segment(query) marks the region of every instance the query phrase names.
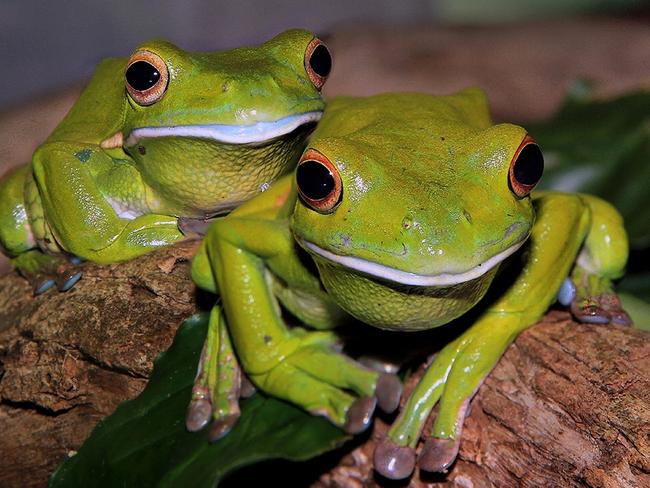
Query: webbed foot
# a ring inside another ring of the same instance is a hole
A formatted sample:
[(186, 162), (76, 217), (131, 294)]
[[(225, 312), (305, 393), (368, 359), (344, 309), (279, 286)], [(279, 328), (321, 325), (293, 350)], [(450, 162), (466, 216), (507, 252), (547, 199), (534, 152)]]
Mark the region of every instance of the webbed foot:
[(29, 281), (32, 286), (35, 296), (45, 292), (56, 285), (59, 291), (64, 292), (70, 290), (81, 278), (84, 273), (76, 267), (81, 261), (79, 258), (60, 255), (55, 256), (42, 253), (41, 251), (35, 249), (26, 252), (12, 259), (12, 264), (24, 278)]
[(331, 348), (335, 342), (336, 336), (328, 332), (296, 332), (294, 328), (292, 341), (296, 341), (292, 351), (266, 372), (259, 374), (251, 374), (251, 379), (259, 388), (267, 393), (287, 400), (314, 414), (323, 416), (349, 433), (358, 433), (370, 426), (376, 405), (386, 412), (392, 412), (398, 407), (403, 386), (395, 374), (375, 372)]
[[(468, 413), (471, 400), (487, 375), (516, 335), (520, 322), (519, 314), (488, 314), (434, 356), (425, 373), (404, 405), (389, 431), (385, 440), (376, 447), (374, 458), (375, 469), (382, 475), (391, 479), (402, 479), (409, 477), (417, 464), (423, 472), (444, 472), (453, 464), (458, 454), (465, 417)], [(424, 426), (436, 403), (439, 408), (430, 433), (423, 434)], [(424, 435), (424, 447), (416, 459), (416, 446)]]
[(572, 314), (579, 322), (595, 324), (612, 324), (628, 326), (632, 324), (632, 320), (622, 307), (620, 300), (613, 290), (612, 284), (609, 279), (586, 271), (577, 265), (570, 278), (565, 281), (560, 292), (559, 297), (563, 295), (562, 290), (573, 288), (575, 290), (573, 294), (566, 293), (560, 302), (569, 306)]
[(384, 477), (394, 480), (400, 480), (406, 478), (411, 475), (415, 467), (416, 455), (415, 449), (407, 446), (400, 446), (387, 439), (378, 445), (375, 450), (373, 459), (375, 470)]
[(234, 353), (224, 318), (219, 307), (215, 306), (211, 313), (207, 337), (204, 343), (192, 392), (192, 396), (186, 413), (186, 429), (192, 433), (201, 430), (212, 421), (209, 436), (211, 443), (227, 434), (235, 425), (240, 415), (239, 402), (242, 388), (241, 371), (239, 363)]

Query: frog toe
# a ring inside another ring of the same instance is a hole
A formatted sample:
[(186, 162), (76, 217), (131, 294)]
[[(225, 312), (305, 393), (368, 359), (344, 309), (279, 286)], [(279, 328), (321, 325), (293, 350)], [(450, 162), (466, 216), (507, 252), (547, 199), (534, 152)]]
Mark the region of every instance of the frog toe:
[(403, 388), (402, 384), (398, 376), (394, 374), (383, 373), (379, 375), (376, 386), (375, 394), (379, 408), (386, 413), (393, 413), (399, 406)]
[(39, 295), (44, 293), (51, 288), (56, 285), (56, 280), (48, 276), (41, 275), (33, 279), (32, 283), (34, 295)]
[(233, 412), (213, 421), (209, 433), (209, 438), (210, 442), (215, 442), (223, 437), (229, 433), (235, 425), (238, 420), (240, 415), (239, 412)]
[(432, 437), (427, 439), (421, 452), (418, 458), (418, 465), (421, 470), (429, 472), (445, 472), (453, 463), (457, 457), (460, 445), (460, 440), (456, 439), (444, 439)]
[(208, 227), (211, 223), (211, 220), (202, 219), (196, 218), (182, 217), (178, 219), (178, 227), (182, 234), (186, 236), (204, 236), (207, 232)]
[(569, 276), (563, 282), (557, 295), (557, 301), (564, 306), (570, 306), (573, 301), (575, 300), (577, 291), (576, 287), (573, 281)]
[(571, 304), (571, 312), (575, 319), (583, 323), (598, 324), (600, 325), (609, 323), (609, 318), (606, 311), (594, 303), (581, 303), (575, 302)]
[(601, 325), (608, 324), (612, 324), (628, 326), (632, 324), (631, 318), (623, 309), (619, 299), (614, 293), (606, 293), (599, 296), (591, 297), (581, 300), (575, 300), (571, 305), (571, 311), (574, 317), (580, 322)]
[(353, 404), (349, 408), (346, 414), (346, 420), (343, 429), (350, 434), (357, 434), (366, 430), (371, 423), (374, 411), (377, 404), (377, 399), (374, 397), (362, 397), (355, 400)]
[(245, 373), (241, 372), (241, 378), (240, 393), (239, 391), (240, 398), (245, 399), (251, 397), (257, 390), (256, 386), (252, 382)]
[(628, 326), (632, 326), (633, 322), (631, 318), (628, 313), (621, 309), (620, 311), (610, 314), (611, 322), (616, 325)]
[(83, 277), (83, 273), (80, 271), (67, 268), (57, 273), (56, 283), (59, 291), (64, 292), (69, 290)]
[(388, 479), (395, 480), (401, 480), (410, 476), (414, 470), (416, 458), (415, 449), (407, 446), (401, 446), (387, 439), (376, 446), (374, 454), (374, 467), (377, 472)]
[(186, 416), (186, 427), (189, 432), (196, 432), (204, 428), (210, 421), (212, 413), (212, 406), (210, 401), (206, 398), (198, 398), (196, 399), (192, 399), (188, 408)]

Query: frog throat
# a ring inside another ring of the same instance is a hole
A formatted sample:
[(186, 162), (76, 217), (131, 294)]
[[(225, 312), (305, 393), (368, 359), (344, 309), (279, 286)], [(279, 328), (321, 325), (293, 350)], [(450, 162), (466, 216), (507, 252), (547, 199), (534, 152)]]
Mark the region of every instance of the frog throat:
[(162, 137), (191, 137), (214, 140), (219, 142), (233, 144), (259, 144), (288, 134), (306, 124), (318, 122), (322, 116), (323, 110), (316, 110), (292, 115), (273, 121), (263, 121), (252, 124), (244, 125), (212, 124), (200, 125), (189, 125), (137, 128), (131, 131), (125, 142), (125, 146), (129, 147), (137, 144), (140, 139)]
[(443, 273), (432, 275), (424, 275), (400, 270), (361, 258), (350, 256), (341, 256), (326, 250), (308, 241), (300, 240), (303, 247), (317, 255), (331, 262), (339, 264), (347, 268), (378, 278), (400, 284), (415, 286), (451, 286), (475, 279), (483, 275), (518, 250), (526, 242), (525, 238), (467, 271), (459, 273)]

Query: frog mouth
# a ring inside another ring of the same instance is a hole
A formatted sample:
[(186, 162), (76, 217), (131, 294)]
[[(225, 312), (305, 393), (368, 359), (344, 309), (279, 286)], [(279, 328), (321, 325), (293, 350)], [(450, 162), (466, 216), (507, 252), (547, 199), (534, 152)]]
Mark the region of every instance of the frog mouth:
[(433, 286), (452, 286), (478, 278), (486, 273), (518, 250), (525, 243), (525, 238), (489, 258), (471, 269), (458, 273), (421, 274), (404, 271), (358, 257), (338, 255), (322, 248), (308, 241), (301, 240), (301, 244), (307, 249), (331, 262), (339, 264), (347, 268), (384, 280), (404, 285), (428, 287)]
[(286, 135), (307, 124), (313, 124), (319, 121), (323, 113), (322, 109), (288, 116), (274, 121), (263, 121), (245, 125), (212, 124), (200, 125), (187, 125), (137, 128), (131, 131), (125, 142), (125, 147), (134, 146), (142, 139), (164, 137), (190, 137), (213, 140), (224, 143), (233, 144), (257, 144), (264, 143), (282, 136)]

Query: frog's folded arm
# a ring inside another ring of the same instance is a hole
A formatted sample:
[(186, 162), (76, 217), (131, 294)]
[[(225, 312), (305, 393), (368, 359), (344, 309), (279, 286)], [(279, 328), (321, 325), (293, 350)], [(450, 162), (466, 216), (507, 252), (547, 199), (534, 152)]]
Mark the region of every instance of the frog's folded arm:
[(106, 263), (128, 260), (148, 252), (157, 247), (168, 245), (180, 240), (183, 236), (178, 227), (177, 218), (168, 215), (144, 214), (129, 220), (121, 218), (100, 191), (95, 180), (90, 173), (90, 168), (116, 165), (99, 147), (67, 142), (43, 144), (35, 154), (33, 161), (34, 177), (39, 188), (44, 212), (57, 240), (65, 250), (85, 259), (100, 263)]

